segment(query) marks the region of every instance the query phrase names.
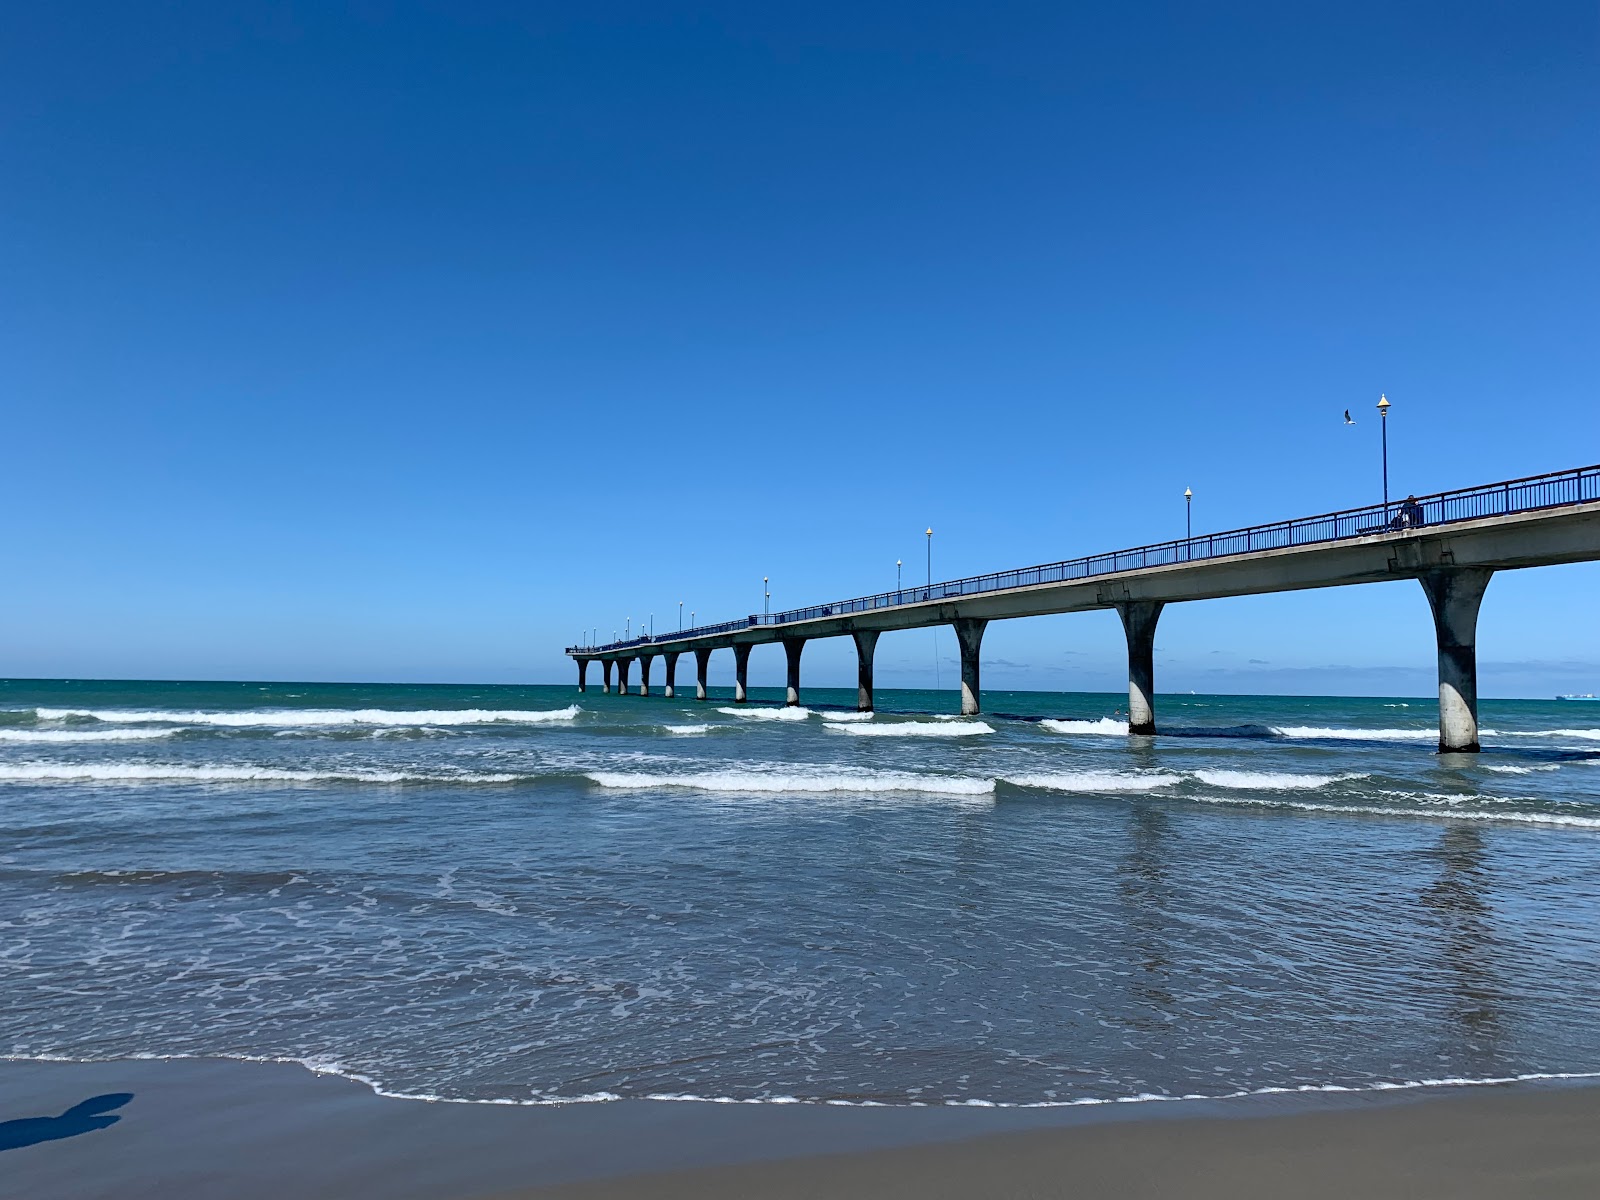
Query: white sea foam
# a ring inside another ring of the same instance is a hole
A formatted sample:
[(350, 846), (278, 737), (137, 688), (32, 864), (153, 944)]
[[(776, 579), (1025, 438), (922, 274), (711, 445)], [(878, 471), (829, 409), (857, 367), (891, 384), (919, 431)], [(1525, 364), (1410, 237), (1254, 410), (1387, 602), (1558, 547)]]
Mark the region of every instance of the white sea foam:
[(901, 792), (975, 796), (992, 794), (995, 783), (994, 779), (895, 772), (858, 772), (822, 769), (810, 770), (798, 767), (783, 771), (766, 772), (727, 770), (691, 773), (591, 772), (586, 776), (601, 787), (632, 790), (674, 788), (723, 793), (864, 793)]
[(0, 764), (0, 780), (23, 782), (130, 782), (134, 781), (247, 782), (477, 783), (503, 783), (518, 780), (517, 775), (469, 773), (457, 774), (349, 769), (302, 770), (241, 765), (187, 765), (148, 763), (100, 763), (73, 764), (61, 763)]
[(42, 708), (34, 710), (38, 720), (90, 719), (106, 723), (204, 725), (237, 728), (264, 727), (312, 727), (358, 725), (391, 726), (448, 726), (504, 723), (529, 724), (572, 720), (580, 714), (580, 708), (575, 705), (555, 710), (502, 710), (468, 709), (435, 710), (333, 709), (206, 711), (111, 710)]
[(899, 721), (867, 724), (849, 724), (829, 725), (828, 728), (840, 733), (859, 736), (896, 737), (916, 736), (925, 737), (955, 737), (992, 734), (995, 730), (984, 721), (958, 721), (936, 722)]
[(854, 722), (872, 720), (875, 714), (871, 711), (866, 712), (825, 712), (821, 714), (824, 720), (836, 722)]
[[(643, 1098), (666, 1102), (781, 1106), (806, 1104), (853, 1107), (974, 1107), (1013, 1109), (1083, 1107), (1122, 1104), (1232, 1100), (1281, 1095), (1354, 1094), (1446, 1088), (1501, 1086), (1523, 1083), (1568, 1082), (1600, 1079), (1600, 1072), (1531, 1072), (1505, 1076), (1475, 1077), (1448, 1076), (1415, 1080), (1380, 1080), (1358, 1084), (1307, 1084), (1263, 1087), (1212, 1093), (1138, 1093), (1118, 1096), (1080, 1097), (1062, 1100), (1000, 1101), (981, 1099), (932, 1101), (916, 1100), (887, 1104), (881, 1101), (833, 1099), (818, 1101), (786, 1095), (742, 1097), (688, 1093), (653, 1093)], [(0, 1062), (99, 1063), (111, 1061), (184, 1061), (221, 1059), (234, 1062), (295, 1065), (319, 1075), (331, 1075), (364, 1085), (381, 1098), (470, 1105), (530, 1107), (613, 1102), (624, 1098), (618, 1094), (604, 1091), (567, 1096), (547, 1095), (528, 1097), (458, 1097), (423, 1091), (394, 1091), (368, 1073), (355, 1070), (336, 1058), (316, 1056), (302, 1057), (216, 1053), (161, 1053), (135, 1052), (118, 1054), (115, 1059), (45, 1053), (0, 1053)]]
[(1496, 765), (1488, 766), (1484, 769), (1492, 772), (1506, 774), (1522, 775), (1540, 772), (1550, 772), (1560, 770), (1559, 764), (1548, 764), (1547, 765), (1529, 766)]
[(710, 724), (668, 724), (661, 727), (668, 733), (679, 735), (691, 735), (704, 734), (714, 727)]
[(1129, 723), (1109, 718), (1103, 718), (1095, 721), (1066, 719), (1047, 719), (1040, 722), (1041, 726), (1053, 732), (1061, 734), (1126, 735), (1129, 731)]
[(1372, 815), (1394, 817), (1560, 826), (1584, 829), (1600, 829), (1600, 818), (1565, 814), (1471, 810), (1452, 807), (1442, 810), (1369, 805), (1345, 805), (1240, 797), (1197, 797), (1201, 802), (1224, 805), (1268, 807), (1340, 815)]
[(794, 706), (777, 708), (765, 707), (723, 707), (715, 710), (723, 714), (757, 720), (777, 720), (798, 721), (807, 719), (812, 713), (808, 708)]
[[(1356, 740), (1437, 740), (1438, 729), (1364, 729), (1337, 727), (1288, 726), (1271, 728), (1276, 736), (1294, 739)], [(1480, 731), (1484, 733), (1491, 733), (1494, 731)]]
[[(1600, 741), (1600, 729), (1565, 729), (1530, 731), (1508, 731), (1504, 736), (1556, 738), (1574, 738), (1582, 740), (1595, 740)], [(1495, 731), (1480, 731), (1480, 733), (1491, 733)]]
[(1005, 777), (1005, 782), (1018, 787), (1077, 793), (1146, 792), (1180, 783), (1182, 776), (1163, 772), (1139, 773), (1126, 773), (1106, 771), (1087, 771), (1082, 772), (1016, 775)]
[(176, 733), (177, 729), (78, 730), (49, 730), (11, 729), (0, 729), (0, 741), (36, 743), (78, 743), (147, 740), (169, 737)]
[(1351, 773), (1336, 775), (1322, 775), (1279, 772), (1255, 772), (1231, 770), (1198, 770), (1192, 773), (1200, 781), (1212, 786), (1244, 790), (1312, 790), (1335, 782), (1367, 778), (1364, 773)]

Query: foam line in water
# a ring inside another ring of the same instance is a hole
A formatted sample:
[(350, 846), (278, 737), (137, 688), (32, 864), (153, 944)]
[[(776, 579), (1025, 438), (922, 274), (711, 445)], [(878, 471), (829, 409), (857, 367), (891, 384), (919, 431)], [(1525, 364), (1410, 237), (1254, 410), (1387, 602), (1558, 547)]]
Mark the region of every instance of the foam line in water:
[[(1424, 741), (1437, 740), (1438, 728), (1418, 729), (1366, 729), (1339, 727), (1286, 726), (1270, 728), (1275, 736), (1293, 739), (1350, 740), (1420, 740)], [(1493, 730), (1481, 730), (1481, 734), (1493, 734)]]
[(1369, 777), (1364, 773), (1348, 773), (1336, 775), (1323, 775), (1280, 772), (1255, 772), (1231, 770), (1195, 770), (1193, 775), (1202, 782), (1212, 786), (1244, 790), (1313, 790), (1335, 782), (1357, 780)]
[[(641, 1098), (656, 1102), (789, 1106), (794, 1105), (861, 1107), (975, 1107), (1005, 1109), (1040, 1109), (1171, 1102), (1209, 1102), (1285, 1095), (1356, 1094), (1600, 1080), (1600, 1072), (1529, 1072), (1509, 1075), (1482, 1077), (1450, 1076), (1420, 1079), (1380, 1080), (1354, 1084), (1333, 1083), (1268, 1086), (1211, 1093), (1170, 1093), (1144, 1092), (1115, 1096), (1091, 1096), (1035, 1101), (997, 1101), (985, 1099), (907, 1100), (896, 1102), (855, 1099), (807, 1099), (786, 1095), (747, 1097), (685, 1093), (650, 1093)], [(612, 1102), (624, 1099), (620, 1094), (603, 1091), (568, 1096), (542, 1095), (527, 1097), (461, 1097), (423, 1091), (395, 1091), (371, 1074), (357, 1070), (332, 1057), (214, 1053), (161, 1053), (133, 1052), (112, 1059), (51, 1053), (0, 1053), (0, 1061), (77, 1064), (119, 1061), (228, 1061), (245, 1063), (296, 1065), (314, 1074), (338, 1077), (366, 1086), (377, 1096), (391, 1099), (470, 1105), (533, 1107)]]
[[(1600, 729), (1565, 729), (1530, 731), (1509, 731), (1499, 736), (1558, 738), (1574, 738), (1582, 740), (1593, 740), (1600, 741)], [(1480, 734), (1492, 734), (1496, 731), (1480, 730)]]
[(1017, 787), (1074, 793), (1147, 792), (1182, 782), (1182, 776), (1163, 772), (1141, 773), (1126, 773), (1106, 771), (1085, 771), (1083, 772), (1028, 774), (1005, 777), (1005, 782)]
[(0, 729), (0, 741), (34, 743), (83, 743), (146, 740), (170, 737), (180, 731), (176, 729), (75, 730), (40, 730)]
[(763, 707), (722, 707), (715, 710), (719, 713), (748, 719), (773, 721), (777, 720), (796, 721), (806, 720), (812, 712), (804, 707), (783, 707), (779, 708)]
[(695, 735), (707, 733), (714, 727), (710, 724), (668, 724), (661, 727), (667, 732), (676, 735)]
[(766, 772), (727, 770), (680, 774), (600, 771), (588, 773), (587, 778), (605, 788), (639, 790), (674, 788), (720, 793), (865, 793), (898, 792), (975, 796), (992, 794), (995, 784), (994, 779), (895, 772), (853, 772), (833, 770), (796, 770)]
[(1486, 766), (1486, 770), (1497, 773), (1521, 775), (1539, 772), (1552, 772), (1560, 769), (1559, 764), (1546, 764), (1548, 765), (1528, 766), (1496, 765)]
[(852, 722), (867, 721), (873, 719), (875, 714), (869, 710), (868, 712), (825, 712), (821, 714), (825, 721), (840, 722)]
[(992, 734), (995, 730), (984, 721), (948, 721), (934, 722), (901, 721), (897, 722), (877, 722), (869, 724), (831, 724), (827, 727), (838, 733), (860, 736), (889, 737), (956, 737)]
[(1098, 720), (1046, 719), (1041, 721), (1039, 725), (1052, 732), (1062, 734), (1125, 735), (1129, 732), (1129, 723), (1109, 718), (1102, 718)]
[(266, 782), (453, 783), (501, 783), (517, 781), (519, 775), (501, 774), (355, 770), (304, 770), (237, 765), (187, 765), (125, 762), (76, 764), (62, 763), (0, 764), (0, 780), (19, 782), (106, 782), (173, 781), (209, 783)]
[(310, 727), (356, 725), (397, 726), (437, 726), (480, 725), (501, 723), (530, 724), (573, 720), (582, 710), (574, 705), (555, 710), (502, 710), (468, 709), (434, 710), (334, 709), (207, 711), (111, 710), (43, 708), (34, 709), (38, 721), (82, 719), (121, 724), (153, 724), (204, 725), (235, 728), (266, 727)]
[(1600, 829), (1600, 817), (1540, 813), (1470, 810), (1455, 808), (1436, 810), (1375, 805), (1355, 805), (1327, 804), (1275, 799), (1219, 796), (1215, 797), (1196, 797), (1200, 802), (1222, 805), (1266, 807), (1338, 815), (1372, 815), (1433, 820), (1458, 820), (1479, 822), (1545, 825), (1584, 829)]

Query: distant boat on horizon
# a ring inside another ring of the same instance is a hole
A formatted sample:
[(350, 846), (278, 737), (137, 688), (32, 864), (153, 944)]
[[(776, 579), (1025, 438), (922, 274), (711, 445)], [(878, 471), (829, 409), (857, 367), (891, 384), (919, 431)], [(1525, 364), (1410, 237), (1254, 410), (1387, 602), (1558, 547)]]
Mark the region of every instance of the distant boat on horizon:
[(1557, 695), (1556, 700), (1573, 701), (1595, 701), (1600, 700), (1600, 697), (1593, 693), (1585, 694)]

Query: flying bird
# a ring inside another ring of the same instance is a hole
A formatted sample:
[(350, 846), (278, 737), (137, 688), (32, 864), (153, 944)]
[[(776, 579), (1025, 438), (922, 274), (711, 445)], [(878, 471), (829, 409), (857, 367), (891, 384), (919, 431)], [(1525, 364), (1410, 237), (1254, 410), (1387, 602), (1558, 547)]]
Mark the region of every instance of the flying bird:
[(1345, 425), (1352, 425), (1356, 423), (1351, 416), (1349, 410), (1344, 410), (1343, 418)]

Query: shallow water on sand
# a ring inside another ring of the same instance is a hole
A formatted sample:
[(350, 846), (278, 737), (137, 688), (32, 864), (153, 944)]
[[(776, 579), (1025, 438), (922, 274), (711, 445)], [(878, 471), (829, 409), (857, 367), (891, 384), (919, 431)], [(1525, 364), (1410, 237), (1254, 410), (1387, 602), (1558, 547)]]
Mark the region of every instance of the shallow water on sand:
[(15, 682), (0, 690), (0, 1054), (78, 1058), (178, 1054), (301, 1059), (409, 1095), (511, 1100), (653, 1095), (894, 1103), (1042, 1103), (1600, 1071), (1600, 705), (1485, 701), (1483, 755), (1439, 757), (1430, 701), (1161, 696), (1157, 738), (1127, 738), (1115, 695), (987, 693), (981, 718), (954, 718), (950, 693), (883, 692), (879, 715), (856, 720), (852, 692), (807, 691), (804, 711), (532, 688)]

